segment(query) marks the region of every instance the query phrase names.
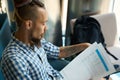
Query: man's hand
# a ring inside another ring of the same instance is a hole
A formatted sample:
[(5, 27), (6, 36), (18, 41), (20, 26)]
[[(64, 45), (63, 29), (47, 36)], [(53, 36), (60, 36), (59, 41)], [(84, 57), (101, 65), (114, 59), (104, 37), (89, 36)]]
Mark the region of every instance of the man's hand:
[(87, 46), (85, 47), (88, 47), (92, 44), (88, 43), (83, 43)]

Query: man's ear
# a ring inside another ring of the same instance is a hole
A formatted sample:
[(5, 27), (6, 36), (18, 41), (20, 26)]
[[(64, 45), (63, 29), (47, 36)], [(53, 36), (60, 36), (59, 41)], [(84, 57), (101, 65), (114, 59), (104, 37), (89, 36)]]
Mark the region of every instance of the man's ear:
[(28, 30), (32, 28), (33, 24), (34, 23), (30, 20), (26, 20), (25, 23), (26, 27)]

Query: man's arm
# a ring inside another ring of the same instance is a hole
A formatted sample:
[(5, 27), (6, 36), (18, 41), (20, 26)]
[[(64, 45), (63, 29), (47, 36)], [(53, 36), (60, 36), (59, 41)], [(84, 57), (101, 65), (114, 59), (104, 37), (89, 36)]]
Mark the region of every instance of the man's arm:
[(64, 47), (60, 47), (60, 51), (59, 58), (65, 58), (75, 54), (85, 49), (91, 45), (88, 43), (80, 43), (82, 44), (78, 44)]
[(62, 58), (68, 57), (77, 53), (87, 48), (90, 44), (89, 43), (85, 43), (77, 44), (69, 46), (61, 47), (60, 48), (56, 46), (49, 42), (48, 42), (44, 39), (42, 39), (41, 42), (42, 46), (46, 52), (48, 54), (46, 55), (51, 55), (52, 58), (59, 58), (57, 57)]

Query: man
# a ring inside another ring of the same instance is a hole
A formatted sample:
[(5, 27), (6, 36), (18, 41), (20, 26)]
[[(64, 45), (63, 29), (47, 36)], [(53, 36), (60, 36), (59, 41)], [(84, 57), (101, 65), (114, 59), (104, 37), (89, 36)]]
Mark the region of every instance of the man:
[(18, 28), (18, 29), (13, 35), (13, 37), (8, 45), (5, 50), (2, 57), (2, 63), (1, 61), (2, 68), (3, 74), (4, 72), (5, 79), (10, 80), (60, 80), (62, 79), (62, 75), (57, 71), (53, 69), (50, 65), (47, 60), (47, 55), (57, 59), (62, 58), (68, 57), (85, 49), (89, 46), (89, 43), (84, 43), (71, 46), (61, 47), (60, 48), (46, 41), (43, 37), (44, 34), (47, 28), (46, 23), (48, 19), (46, 10), (44, 4), (37, 0), (14, 0), (16, 8), (15, 15)]

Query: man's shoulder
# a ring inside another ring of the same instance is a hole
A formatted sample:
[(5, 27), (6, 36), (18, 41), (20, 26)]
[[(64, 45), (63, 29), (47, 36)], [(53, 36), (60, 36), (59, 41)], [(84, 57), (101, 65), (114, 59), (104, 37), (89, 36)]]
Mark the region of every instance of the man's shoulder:
[(3, 57), (9, 57), (18, 55), (17, 52), (18, 54), (20, 50), (18, 45), (13, 41), (10, 41), (9, 44), (8, 44), (3, 52), (2, 58)]
[[(26, 56), (24, 55), (23, 54), (20, 50), (18, 46), (14, 44), (9, 44), (4, 51), (2, 55), (2, 58), (1, 63), (5, 64), (4, 63), (6, 64), (7, 62), (19, 61), (17, 60), (24, 60), (22, 59)], [(11, 64), (11, 63), (7, 63), (9, 64)]]
[(20, 48), (17, 47), (19, 47), (14, 41), (10, 41), (8, 45), (6, 47), (4, 51), (5, 52), (12, 51), (16, 51)]

